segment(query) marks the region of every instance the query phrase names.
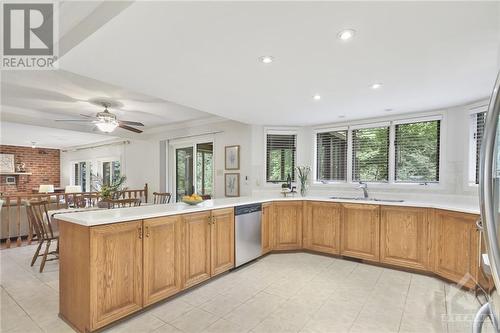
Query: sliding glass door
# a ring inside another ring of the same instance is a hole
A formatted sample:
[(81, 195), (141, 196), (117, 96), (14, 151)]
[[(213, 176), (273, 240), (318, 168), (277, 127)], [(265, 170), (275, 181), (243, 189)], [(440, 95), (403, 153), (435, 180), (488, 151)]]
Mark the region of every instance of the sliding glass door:
[(203, 143), (196, 143), (174, 147), (175, 161), (175, 191), (176, 201), (180, 201), (183, 196), (195, 193), (207, 197), (213, 197), (213, 181), (214, 177), (213, 152), (213, 142), (205, 142)]

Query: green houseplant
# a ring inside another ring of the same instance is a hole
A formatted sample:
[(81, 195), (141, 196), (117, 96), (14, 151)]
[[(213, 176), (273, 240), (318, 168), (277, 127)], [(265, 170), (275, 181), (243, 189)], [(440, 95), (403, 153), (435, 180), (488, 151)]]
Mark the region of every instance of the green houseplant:
[(92, 183), (91, 187), (93, 192), (98, 192), (101, 199), (101, 201), (105, 201), (114, 199), (118, 199), (123, 191), (127, 189), (123, 186), (127, 178), (123, 175), (117, 178), (112, 180), (109, 184), (104, 182), (102, 176), (91, 174)]

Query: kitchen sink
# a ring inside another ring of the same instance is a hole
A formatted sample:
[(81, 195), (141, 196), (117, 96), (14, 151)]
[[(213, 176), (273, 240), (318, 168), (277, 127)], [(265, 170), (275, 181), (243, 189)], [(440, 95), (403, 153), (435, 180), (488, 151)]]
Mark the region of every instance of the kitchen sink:
[(336, 196), (332, 196), (331, 199), (346, 200), (359, 200), (374, 201), (393, 202), (404, 202), (404, 200), (400, 199), (389, 199), (373, 198), (355, 197), (346, 197)]

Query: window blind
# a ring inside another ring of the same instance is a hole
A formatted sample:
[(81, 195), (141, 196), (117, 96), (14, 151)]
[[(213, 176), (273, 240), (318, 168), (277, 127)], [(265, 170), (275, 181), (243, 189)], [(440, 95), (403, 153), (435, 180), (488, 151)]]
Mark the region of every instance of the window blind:
[(352, 130), (352, 175), (353, 181), (380, 182), (388, 182), (389, 134), (389, 127), (375, 127), (371, 128), (356, 129)]
[(289, 174), (293, 182), (295, 179), (295, 171), (294, 173), (296, 154), (296, 134), (266, 134), (266, 177), (267, 182), (285, 182)]
[(395, 126), (395, 182), (412, 182), (416, 183), (429, 182), (439, 182), (440, 130), (440, 120), (434, 120), (432, 121), (427, 121), (403, 124), (399, 124)]
[(322, 181), (347, 181), (347, 130), (339, 130), (341, 131), (336, 131), (317, 133), (317, 149), (316, 164), (317, 180)]
[(476, 149), (475, 164), (475, 184), (479, 184), (479, 171), (480, 157), (481, 143), (483, 138), (484, 132), (484, 128), (486, 116), (486, 112), (481, 112), (474, 115), (474, 129), (475, 129), (474, 133), (474, 137)]

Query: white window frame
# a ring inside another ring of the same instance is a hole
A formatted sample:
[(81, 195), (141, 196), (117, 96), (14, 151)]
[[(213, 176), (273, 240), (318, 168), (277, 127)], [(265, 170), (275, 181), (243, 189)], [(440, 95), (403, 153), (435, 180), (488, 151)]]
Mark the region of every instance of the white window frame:
[[(312, 185), (325, 186), (339, 184), (344, 184), (353, 185), (359, 183), (353, 181), (352, 166), (352, 154), (353, 150), (352, 143), (352, 131), (358, 129), (389, 127), (389, 141), (388, 182), (370, 182), (371, 185), (379, 186), (393, 186), (398, 187), (413, 186), (420, 186), (423, 184), (410, 182), (396, 182), (395, 167), (395, 125), (440, 120), (439, 165), (439, 181), (435, 183), (425, 183), (434, 188), (441, 187), (443, 183), (443, 173), (445, 150), (445, 118), (443, 113), (426, 116), (409, 117), (385, 121), (376, 121), (368, 123), (364, 123), (344, 126), (317, 128), (313, 129), (313, 178)], [(323, 182), (317, 180), (317, 133), (342, 130), (347, 130), (348, 137), (347, 144), (347, 181), (337, 181)]]
[(467, 139), (468, 146), (468, 150), (467, 163), (468, 167), (466, 177), (466, 186), (473, 188), (478, 188), (478, 184), (475, 183), (476, 163), (477, 143), (477, 139), (474, 138), (475, 130), (475, 118), (478, 113), (487, 112), (489, 107), (486, 104), (481, 106), (470, 109), (467, 115), (468, 127), (468, 141)]
[[(350, 158), (349, 159), (349, 154), (353, 155), (352, 154), (352, 146), (350, 142), (352, 143), (352, 136), (348, 126), (342, 126), (340, 127), (335, 127), (316, 129), (313, 130), (313, 164), (312, 162), (313, 167), (312, 174), (313, 178), (313, 183), (322, 184), (343, 184), (347, 183), (350, 178), (349, 174), (351, 173), (352, 178), (352, 170), (350, 170), (350, 166), (352, 162)], [(321, 133), (330, 132), (334, 132), (337, 131), (347, 131), (347, 172), (345, 181), (317, 181), (317, 159), (318, 155), (317, 142), (317, 134)]]
[[(281, 183), (269, 182), (267, 180), (267, 134), (286, 135), (295, 135), (295, 166), (299, 165), (298, 164), (298, 157), (299, 153), (298, 152), (299, 132), (297, 128), (287, 128), (266, 127), (264, 130), (264, 148), (263, 155), (264, 155), (263, 159), (264, 163), (263, 172), (264, 187), (281, 187)], [(295, 181), (291, 181), (294, 185), (297, 181), (297, 177), (295, 177)], [(296, 170), (293, 171), (296, 172)]]

